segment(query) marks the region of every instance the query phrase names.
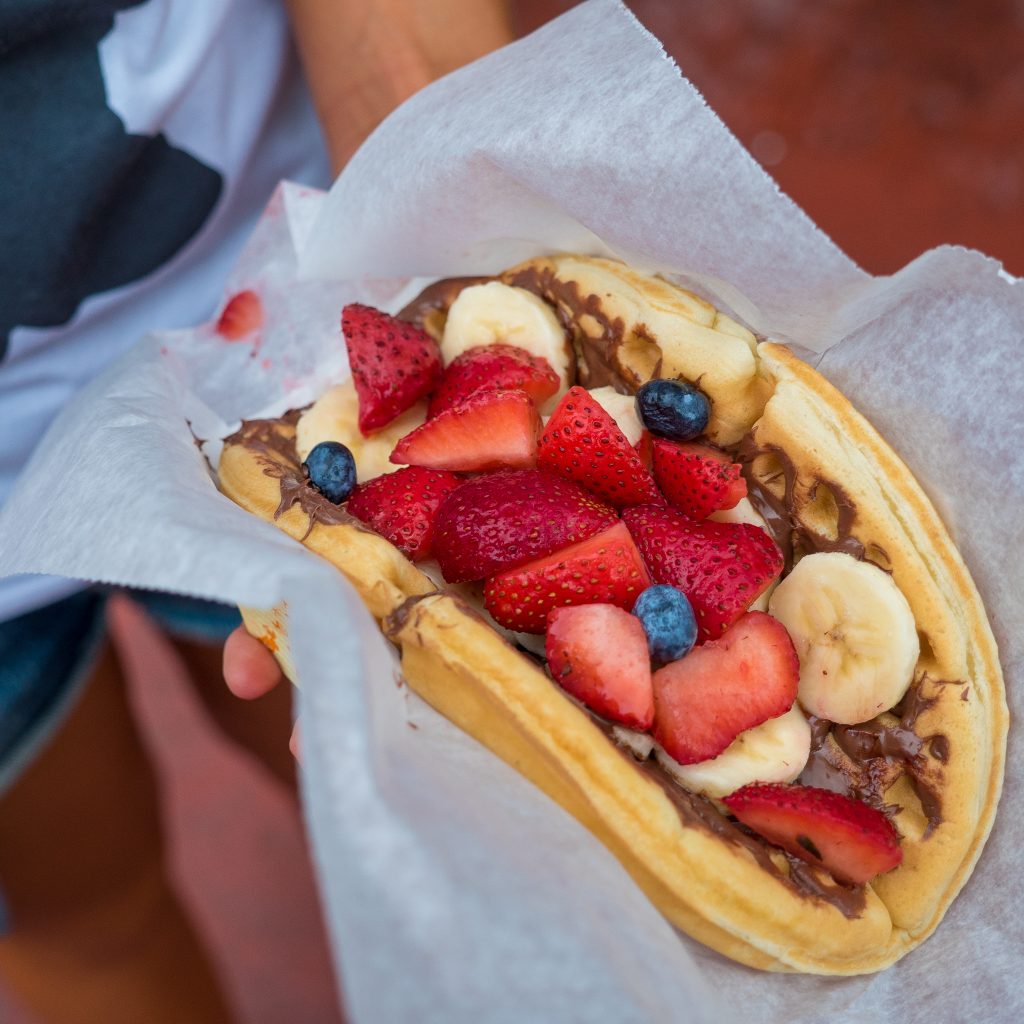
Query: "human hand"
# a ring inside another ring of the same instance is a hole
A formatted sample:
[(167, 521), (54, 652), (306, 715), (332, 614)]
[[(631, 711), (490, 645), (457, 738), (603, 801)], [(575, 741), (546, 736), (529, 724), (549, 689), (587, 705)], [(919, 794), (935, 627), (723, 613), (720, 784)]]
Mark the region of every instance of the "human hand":
[[(223, 655), (223, 675), (229, 690), (237, 697), (247, 700), (253, 700), (263, 696), (280, 683), (284, 678), (280, 668), (268, 648), (249, 633), (244, 626), (239, 626), (229, 636), (225, 643)], [(293, 755), (299, 760), (299, 733), (297, 723), (291, 736), (289, 745)]]

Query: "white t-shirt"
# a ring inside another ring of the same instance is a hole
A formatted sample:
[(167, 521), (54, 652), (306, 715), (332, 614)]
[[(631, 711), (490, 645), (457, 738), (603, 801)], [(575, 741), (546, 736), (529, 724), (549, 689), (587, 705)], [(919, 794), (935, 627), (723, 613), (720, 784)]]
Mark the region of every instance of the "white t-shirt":
[[(27, 0), (0, 6), (0, 358), (0, 503), (60, 407), (88, 380), (149, 330), (187, 326), (208, 319), (215, 311), (224, 279), (277, 181), (285, 178), (322, 187), (330, 182), (329, 162), (289, 37), (283, 0)], [(0, 622), (73, 592), (78, 584), (49, 577), (0, 578)]]

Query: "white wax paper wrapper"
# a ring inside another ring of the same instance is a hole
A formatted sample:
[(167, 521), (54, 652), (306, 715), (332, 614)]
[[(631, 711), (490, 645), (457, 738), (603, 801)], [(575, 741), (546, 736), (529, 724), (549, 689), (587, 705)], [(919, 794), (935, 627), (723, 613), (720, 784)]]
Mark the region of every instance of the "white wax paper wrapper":
[(612, 0), (591, 0), (542, 31), (427, 88), (393, 115), (359, 152), (328, 197), (285, 185), (275, 197), (225, 292), (254, 287), (263, 297), (268, 319), (257, 340), (226, 344), (209, 327), (149, 337), (70, 405), (43, 443), (0, 519), (0, 572), (34, 571), (166, 589), (263, 607), (287, 600), (304, 728), (304, 796), (328, 917), (350, 1014), (355, 1021), (823, 1020), (863, 1021), (1017, 1020), (1024, 1007), (1016, 963), (1024, 944), (1016, 898), (1024, 813), (1017, 737), (1012, 735), (1001, 813), (976, 873), (932, 939), (895, 967), (876, 976), (844, 980), (768, 975), (732, 963), (671, 930), (605, 849), (535, 789), (395, 683), (395, 659), (340, 574), (272, 527), (249, 516), (218, 494), (185, 421), (203, 438), (223, 437), (239, 418), (278, 413), (304, 403), (346, 371), (336, 323), (341, 304), (354, 298), (396, 307), (409, 278), (488, 272), (551, 249), (616, 255), (675, 276), (762, 333), (799, 345), (889, 438), (935, 500), (975, 576), (999, 641), (1013, 712), (1020, 706), (1024, 627), (1019, 584), (1024, 464), (1016, 432), (1024, 402), (1024, 372), (1017, 350), (1024, 331), (1024, 288), (982, 255), (951, 247), (931, 251), (891, 278), (873, 279), (855, 267), (757, 167), (636, 21)]

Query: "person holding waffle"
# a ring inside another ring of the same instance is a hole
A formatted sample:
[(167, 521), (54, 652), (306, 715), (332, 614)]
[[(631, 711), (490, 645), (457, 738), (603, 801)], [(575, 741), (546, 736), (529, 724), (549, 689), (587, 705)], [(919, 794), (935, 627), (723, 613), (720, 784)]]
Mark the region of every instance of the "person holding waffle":
[[(31, 5), (0, 4), (0, 79), (5, 85), (0, 117), (4, 138), (23, 140), (0, 154), (4, 289), (0, 293), (0, 392), (5, 428), (0, 439), (0, 501), (4, 498), (62, 404), (147, 331), (189, 325), (210, 318), (230, 266), (277, 183), (285, 178), (325, 188), (365, 136), (395, 106), (428, 81), (510, 40), (502, 4), (458, 0), (349, 2), (345, 0), (217, 0), (198, 6), (174, 0), (92, 0), (74, 5), (39, 0)], [(19, 577), (0, 583), (0, 978), (41, 1022), (220, 1022), (232, 1019), (213, 968), (167, 877), (156, 782), (127, 700), (123, 669), (106, 633), (105, 608), (110, 592), (54, 578)], [(243, 705), (223, 687), (220, 645), (238, 622), (235, 610), (167, 595), (133, 594), (174, 640), (204, 704), (225, 735), (260, 759), (283, 783), (294, 785), (294, 765), (287, 749), (288, 693), (283, 687), (263, 700)], [(255, 641), (236, 632), (225, 653), (227, 675), (240, 696), (264, 695), (278, 678), (273, 658)]]

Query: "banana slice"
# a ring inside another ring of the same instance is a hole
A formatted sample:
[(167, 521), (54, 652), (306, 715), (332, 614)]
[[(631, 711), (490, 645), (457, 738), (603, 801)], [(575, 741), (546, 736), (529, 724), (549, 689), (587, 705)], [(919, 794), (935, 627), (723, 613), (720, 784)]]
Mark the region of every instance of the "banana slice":
[(655, 746), (655, 741), (650, 734), (631, 729), (621, 725), (614, 725), (611, 730), (612, 738), (619, 746), (627, 750), (640, 762), (646, 761), (651, 755)]
[(498, 343), (512, 344), (547, 360), (562, 381), (559, 390), (546, 405), (545, 409), (553, 408), (571, 384), (570, 367), (575, 365), (573, 353), (565, 331), (551, 308), (541, 299), (524, 289), (493, 281), (464, 288), (452, 304), (448, 312), (441, 343), (442, 358), (446, 366), (466, 349)]
[(636, 445), (640, 438), (644, 428), (636, 412), (636, 401), (634, 396), (621, 394), (610, 385), (590, 390), (590, 396), (598, 402), (605, 411), (609, 413), (631, 445)]
[[(711, 520), (724, 523), (751, 524), (769, 532), (765, 520), (755, 509), (749, 499), (743, 498), (732, 509), (716, 511), (709, 516)], [(778, 582), (774, 582), (749, 606), (749, 610), (768, 611), (770, 598)]]
[(790, 782), (796, 779), (805, 766), (810, 751), (811, 733), (809, 722), (795, 703), (786, 713), (742, 733), (716, 758), (690, 765), (681, 765), (669, 756), (659, 745), (655, 745), (655, 756), (668, 773), (689, 790), (714, 798), (720, 798), (751, 782)]
[(709, 517), (711, 520), (724, 523), (752, 524), (768, 532), (767, 524), (764, 519), (756, 510), (748, 498), (742, 498), (732, 509), (714, 511)]
[(389, 457), (398, 440), (426, 421), (426, 402), (418, 403), (387, 426), (369, 437), (364, 437), (358, 429), (358, 399), (351, 378), (325, 392), (314, 404), (301, 415), (296, 427), (296, 446), (299, 458), (303, 462), (315, 445), (324, 441), (337, 441), (349, 448), (355, 460), (358, 480), (362, 482), (398, 470), (399, 466), (390, 462)]
[(887, 573), (869, 562), (862, 562), (846, 554), (833, 552), (806, 555), (777, 587), (770, 600), (769, 612), (784, 624), (792, 637), (800, 662), (799, 702), (809, 713), (840, 724), (854, 724), (867, 721), (897, 704), (909, 687), (919, 655), (919, 640), (914, 618), (906, 598)]

